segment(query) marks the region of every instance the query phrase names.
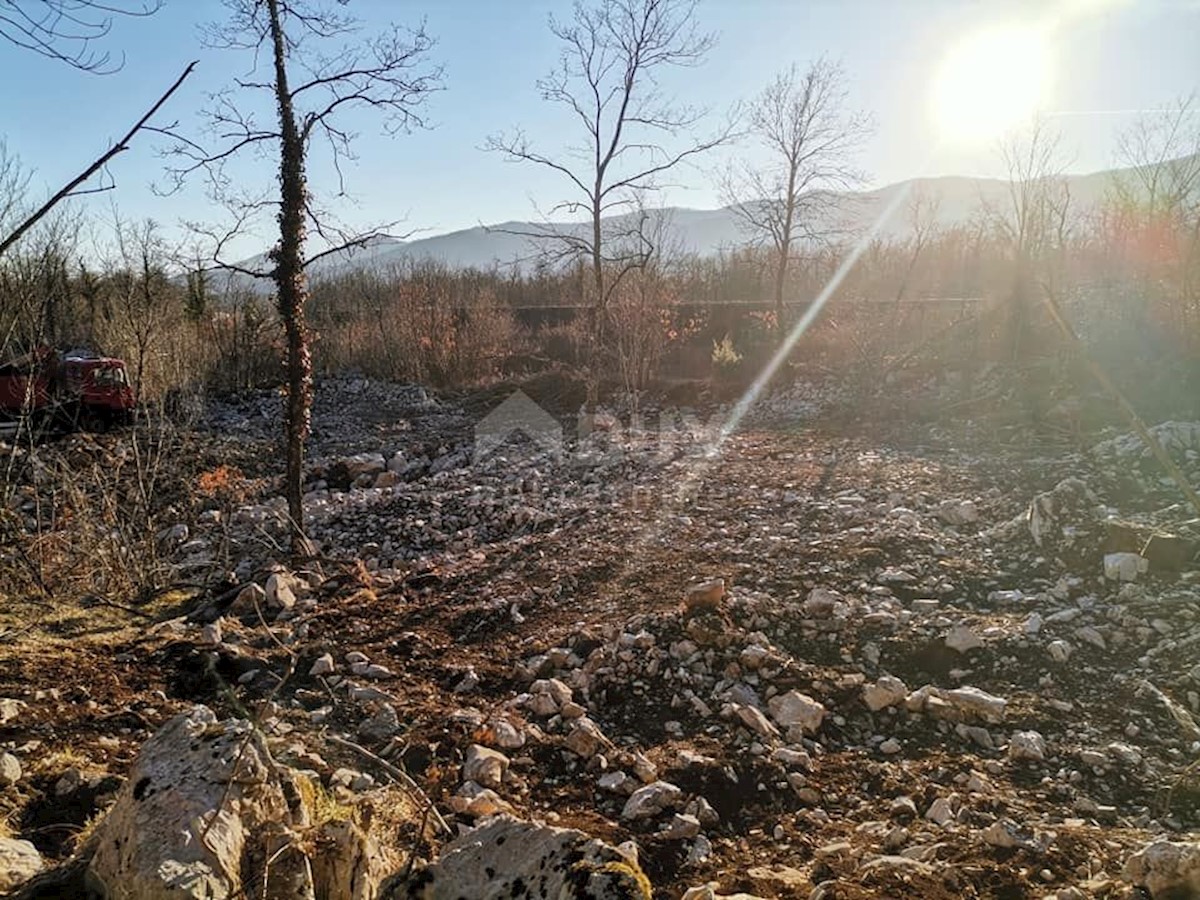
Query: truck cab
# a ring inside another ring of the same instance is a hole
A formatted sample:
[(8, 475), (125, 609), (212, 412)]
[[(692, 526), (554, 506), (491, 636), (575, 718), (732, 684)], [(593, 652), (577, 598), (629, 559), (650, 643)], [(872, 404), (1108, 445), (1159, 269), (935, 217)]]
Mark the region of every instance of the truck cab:
[(131, 421), (136, 401), (123, 361), (82, 350), (75, 350), (61, 354), (48, 347), (41, 347), (22, 357), (0, 365), (0, 417), (15, 421), (27, 416), (73, 430), (81, 425)]
[(123, 361), (109, 357), (76, 355), (67, 355), (62, 359), (61, 374), (65, 387), (65, 394), (77, 402), (82, 410), (95, 416), (109, 416), (115, 419), (125, 420), (130, 418), (136, 402)]

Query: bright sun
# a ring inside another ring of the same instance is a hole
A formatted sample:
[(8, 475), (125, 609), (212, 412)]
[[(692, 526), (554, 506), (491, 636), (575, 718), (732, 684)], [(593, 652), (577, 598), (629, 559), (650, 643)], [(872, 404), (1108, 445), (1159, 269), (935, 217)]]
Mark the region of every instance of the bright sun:
[(934, 84), (932, 113), (943, 138), (955, 143), (978, 143), (992, 140), (1031, 117), (1045, 102), (1049, 84), (1049, 54), (1045, 32), (1035, 28), (1016, 26), (997, 26), (971, 35), (950, 50), (943, 61)]

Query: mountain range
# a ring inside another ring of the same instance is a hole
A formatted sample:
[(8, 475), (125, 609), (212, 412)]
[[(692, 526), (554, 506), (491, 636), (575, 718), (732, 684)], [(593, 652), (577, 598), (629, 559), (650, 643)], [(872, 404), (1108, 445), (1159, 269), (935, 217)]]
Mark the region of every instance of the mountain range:
[[(578, 223), (512, 221), (410, 240), (378, 236), (356, 250), (330, 255), (314, 263), (309, 275), (318, 279), (358, 270), (386, 269), (416, 261), (433, 261), (454, 268), (488, 268), (519, 263), (528, 268), (537, 256), (537, 241), (524, 235), (530, 233), (579, 232), (584, 226)], [(828, 197), (828, 221), (851, 233), (866, 231), (891, 204), (896, 207), (879, 229), (880, 238), (901, 238), (911, 233), (913, 224), (906, 196), (919, 196), (932, 201), (936, 224), (943, 227), (966, 223), (986, 207), (1003, 209), (1009, 201), (1009, 182), (1001, 179), (952, 176), (908, 180), (872, 190), (837, 192)], [(746, 243), (748, 236), (735, 207), (706, 210), (677, 207), (668, 207), (649, 211), (651, 217), (666, 217), (673, 241), (680, 251), (705, 257)], [(1100, 202), (1118, 172), (1108, 170), (1089, 174), (1067, 176), (1073, 208), (1086, 210)], [(263, 268), (263, 255), (239, 263), (243, 268)], [(245, 279), (262, 291), (267, 282)], [(620, 216), (605, 221), (618, 228)]]

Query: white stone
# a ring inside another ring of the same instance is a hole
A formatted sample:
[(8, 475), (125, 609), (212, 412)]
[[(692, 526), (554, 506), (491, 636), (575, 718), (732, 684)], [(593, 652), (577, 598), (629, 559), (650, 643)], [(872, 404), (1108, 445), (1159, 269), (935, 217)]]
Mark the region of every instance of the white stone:
[(296, 598), (288, 579), (279, 573), (273, 573), (267, 580), (265, 587), (265, 594), (268, 604), (277, 610), (290, 610), (295, 606)]
[(525, 733), (506, 720), (498, 720), (492, 724), (492, 731), (496, 745), (506, 749), (517, 749), (525, 745), (526, 739)]
[(636, 781), (624, 772), (619, 770), (605, 773), (598, 779), (598, 787), (607, 791), (628, 796), (636, 789)]
[(7, 893), (37, 875), (43, 868), (42, 858), (33, 844), (28, 841), (9, 838), (0, 838), (0, 893)]
[(1063, 640), (1057, 640), (1050, 642), (1047, 646), (1047, 652), (1051, 659), (1056, 663), (1065, 663), (1071, 656), (1073, 649), (1069, 643)]
[(980, 835), (984, 842), (992, 846), (1006, 849), (1015, 847), (1020, 843), (1017, 826), (1010, 821), (1001, 819), (993, 823), (982, 831)]
[(478, 745), (472, 745), (467, 752), (463, 768), (463, 781), (473, 781), (485, 787), (496, 788), (501, 786), (509, 766), (509, 760), (503, 753)]
[(603, 733), (597, 724), (589, 718), (583, 717), (575, 720), (574, 724), (564, 743), (566, 747), (578, 756), (589, 759), (597, 754), (601, 750), (612, 746), (611, 742)]
[(17, 757), (10, 753), (5, 752), (0, 755), (0, 786), (7, 787), (14, 785), (22, 778), (22, 767)]
[(1136, 581), (1139, 575), (1144, 574), (1149, 571), (1149, 561), (1137, 553), (1123, 552), (1105, 554), (1103, 564), (1105, 577), (1110, 580), (1128, 582)]
[(931, 805), (925, 814), (925, 818), (940, 826), (944, 826), (954, 820), (955, 816), (953, 805), (950, 799), (943, 797), (938, 797)]
[(696, 817), (685, 814), (675, 814), (666, 828), (661, 832), (661, 836), (668, 840), (684, 840), (693, 838), (699, 835), (701, 831), (701, 824)]
[(889, 675), (883, 675), (874, 684), (864, 687), (863, 696), (864, 701), (871, 711), (876, 712), (885, 708), (901, 704), (908, 694), (908, 688), (900, 679)]
[(964, 687), (944, 692), (944, 699), (961, 711), (976, 716), (986, 722), (993, 723), (998, 723), (1004, 720), (1007, 701), (1003, 698), (993, 695), (971, 686)]
[(734, 709), (740, 721), (753, 732), (763, 737), (769, 737), (777, 735), (778, 731), (775, 727), (757, 707), (736, 704)]
[(976, 504), (970, 500), (946, 500), (938, 505), (937, 512), (938, 517), (948, 524), (955, 526), (960, 526), (977, 522), (980, 516)]
[(792, 690), (771, 698), (768, 702), (768, 708), (776, 723), (785, 728), (800, 726), (807, 734), (815, 734), (820, 728), (826, 714), (826, 709), (822, 704), (811, 697), (796, 690)]
[(309, 669), (309, 676), (319, 676), (331, 674), (336, 670), (336, 665), (331, 654), (327, 653), (317, 658)]
[[(547, 827), (501, 815), (484, 823), (481, 827), (462, 834), (442, 849), (438, 861), (418, 872), (410, 884), (420, 885), (419, 894), (425, 900), (444, 900), (534, 896), (565, 898), (587, 895), (599, 898), (648, 898), (646, 878), (638, 866), (635, 847), (624, 844), (616, 848), (580, 831)], [(376, 894), (354, 895), (363, 898)]]
[[(248, 722), (233, 720), (219, 722), (207, 707), (195, 707), (190, 714), (175, 717), (144, 744), (113, 806), (98, 826), (87, 876), (92, 889), (104, 896), (164, 900), (188, 896), (231, 897), (240, 894), (245, 880), (261, 874), (242, 869), (247, 860), (269, 856), (276, 848), (300, 841), (295, 829), (309, 825), (307, 811), (295, 808), (288, 798), (302, 796), (291, 770), (273, 763), (263, 735)], [(266, 896), (332, 896), (318, 887), (317, 865), (310, 866), (301, 851), (279, 855), (270, 869), (271, 883), (263, 888)], [(202, 842), (195, 835), (211, 821)], [(371, 879), (363, 872), (364, 889), (377, 889), (365, 884)]]
[(1013, 733), (1010, 739), (1008, 749), (1009, 758), (1015, 760), (1023, 760), (1044, 761), (1046, 753), (1046, 746), (1044, 737), (1037, 731), (1022, 731)]
[(984, 647), (984, 641), (967, 625), (963, 623), (958, 623), (949, 630), (945, 638), (946, 646), (960, 653), (964, 654), (973, 649)]
[(845, 611), (847, 607), (841, 595), (834, 591), (819, 587), (811, 589), (808, 596), (802, 605), (802, 609), (805, 615), (812, 618), (828, 618), (836, 616)]
[(1155, 900), (1164, 900), (1200, 896), (1200, 842), (1171, 842), (1159, 839), (1150, 843), (1135, 853), (1125, 862), (1123, 877), (1137, 886), (1145, 888)]
[(632, 794), (622, 810), (621, 818), (627, 820), (638, 820), (652, 817), (677, 804), (682, 800), (683, 792), (678, 786), (665, 781), (656, 781), (640, 788)]
[(475, 817), (485, 817), (514, 812), (512, 806), (491, 789), (482, 787), (474, 782), (469, 781), (464, 783), (456, 794), (447, 801), (449, 805), (455, 812)]

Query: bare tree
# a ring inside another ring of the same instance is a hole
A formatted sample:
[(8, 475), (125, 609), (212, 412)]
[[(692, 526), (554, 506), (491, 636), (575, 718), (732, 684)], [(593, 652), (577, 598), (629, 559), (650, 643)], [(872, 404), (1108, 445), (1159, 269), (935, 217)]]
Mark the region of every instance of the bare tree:
[(631, 407), (635, 412), (639, 409), (641, 396), (657, 373), (663, 354), (671, 340), (675, 308), (678, 303), (678, 290), (673, 278), (674, 270), (684, 253), (679, 241), (672, 237), (671, 217), (663, 212), (653, 216), (649, 211), (639, 210), (644, 227), (641, 238), (646, 248), (645, 261), (616, 286), (606, 311), (617, 370)]
[(0, 138), (0, 234), (5, 233), (11, 227), (24, 205), (29, 183), (30, 174), (21, 164), (18, 158), (8, 151), (7, 144)]
[(1044, 120), (1036, 119), (1026, 131), (1013, 132), (1000, 142), (999, 152), (1008, 174), (1006, 208), (989, 211), (999, 233), (1007, 242), (1018, 269), (1018, 277), (1032, 277), (1034, 266), (1065, 240), (1070, 202), (1069, 184), (1064, 175), (1065, 163), (1062, 157), (1060, 136), (1048, 128)]
[(749, 105), (746, 126), (749, 137), (765, 156), (747, 159), (727, 173), (724, 188), (726, 200), (737, 214), (752, 243), (768, 247), (773, 256), (773, 298), (779, 322), (783, 321), (786, 278), (799, 242), (825, 242), (836, 230), (837, 199), (835, 192), (858, 184), (864, 179), (853, 163), (872, 126), (867, 116), (848, 108), (844, 73), (839, 65), (823, 58), (813, 62), (803, 74), (794, 66), (779, 74)]
[(141, 222), (126, 223), (114, 212), (115, 257), (110, 264), (107, 279), (110, 292), (109, 310), (120, 336), (133, 350), (134, 389), (138, 397), (143, 396), (151, 350), (166, 325), (166, 320), (177, 297), (164, 266), (169, 254), (155, 222), (148, 219)]
[(142, 17), (151, 15), (162, 7), (162, 0), (149, 0), (133, 3), (126, 0), (3, 0), (0, 4), (0, 37), (13, 44), (87, 72), (110, 73), (122, 67), (125, 57), (115, 61), (110, 52), (98, 49), (96, 44), (108, 35), (117, 16)]
[(926, 190), (923, 185), (918, 185), (909, 197), (908, 212), (910, 235), (907, 241), (908, 260), (897, 287), (895, 298), (896, 309), (898, 310), (909, 288), (915, 271), (923, 255), (931, 243), (936, 241), (940, 231), (939, 217), (941, 201), (940, 195)]
[[(305, 172), (314, 139), (327, 149), (342, 194), (342, 163), (352, 156), (352, 135), (341, 117), (354, 110), (376, 110), (383, 118), (385, 132), (393, 134), (425, 125), (419, 107), (440, 84), (440, 70), (425, 63), (433, 42), (422, 26), (415, 29), (392, 28), (329, 52), (321, 49), (358, 31), (358, 21), (317, 0), (228, 0), (229, 21), (206, 31), (208, 45), (252, 53), (256, 68), (232, 88), (216, 95), (207, 114), (206, 134), (199, 141), (178, 136), (172, 150), (179, 162), (170, 172), (177, 187), (191, 175), (203, 175), (213, 198), (231, 212), (232, 226), (206, 232), (212, 240), (212, 258), (217, 267), (273, 282), (278, 310), (286, 333), (286, 488), (293, 552), (303, 555), (309, 546), (303, 531), (302, 489), (304, 448), (310, 425), (312, 359), (305, 307), (308, 292), (306, 268), (319, 258), (362, 246), (384, 231), (357, 232), (339, 224), (309, 191)], [(239, 155), (256, 151), (278, 161), (278, 193), (240, 194), (224, 166)], [(248, 234), (265, 216), (274, 216), (279, 238), (261, 268), (231, 263), (223, 257), (230, 240)], [(266, 96), (275, 107), (275, 122), (269, 126), (256, 119), (253, 98)], [(324, 245), (314, 253), (305, 251), (310, 227)], [(260, 54), (271, 61), (267, 73), (256, 75)]]
[(556, 155), (533, 149), (523, 132), (488, 137), (486, 147), (511, 159), (554, 171), (564, 179), (572, 196), (554, 205), (547, 214), (587, 215), (588, 225), (578, 230), (547, 225), (526, 235), (554, 248), (557, 260), (585, 258), (590, 266), (590, 326), (594, 354), (603, 345), (607, 305), (616, 286), (628, 272), (644, 264), (650, 249), (643, 239), (644, 217), (637, 212), (646, 194), (660, 187), (659, 177), (728, 140), (732, 130), (729, 126), (701, 138), (692, 132), (705, 115), (703, 110), (677, 103), (662, 93), (656, 78), (664, 69), (699, 66), (713, 45), (714, 37), (698, 30), (695, 20), (696, 0), (601, 0), (593, 7), (577, 1), (568, 22), (550, 16), (549, 29), (563, 47), (558, 67), (536, 84), (544, 100), (564, 107), (582, 132), (582, 140)]
[(1138, 293), (1145, 294), (1151, 290), (1162, 297), (1181, 334), (1189, 334), (1193, 341), (1200, 340), (1197, 324), (1200, 320), (1200, 97), (1194, 93), (1166, 109), (1145, 114), (1118, 136), (1118, 160), (1126, 167), (1115, 174), (1107, 211), (1115, 228), (1115, 255), (1138, 283)]
[(1185, 219), (1200, 213), (1200, 98), (1194, 93), (1183, 98), (1173, 107), (1144, 114), (1129, 128), (1117, 135), (1117, 161), (1127, 168), (1117, 172), (1114, 181), (1114, 191), (1119, 203), (1138, 208), (1150, 215), (1165, 215)]
[(1059, 136), (1039, 116), (1027, 128), (1010, 133), (1000, 140), (998, 151), (1008, 175), (1006, 203), (1000, 206), (984, 204), (984, 214), (1000, 244), (1011, 272), (1004, 325), (1008, 358), (1015, 367), (1021, 401), (1035, 422), (1044, 414), (1047, 397), (1047, 386), (1038, 382), (1038, 370), (1030, 364), (1039, 338), (1045, 341), (1045, 335), (1034, 329), (1034, 309), (1055, 293), (1073, 223), (1071, 216), (1071, 195)]

